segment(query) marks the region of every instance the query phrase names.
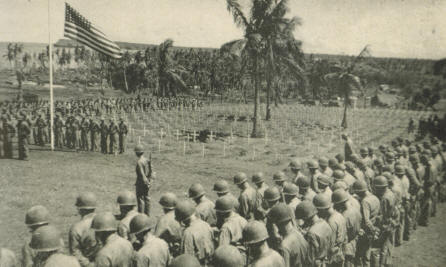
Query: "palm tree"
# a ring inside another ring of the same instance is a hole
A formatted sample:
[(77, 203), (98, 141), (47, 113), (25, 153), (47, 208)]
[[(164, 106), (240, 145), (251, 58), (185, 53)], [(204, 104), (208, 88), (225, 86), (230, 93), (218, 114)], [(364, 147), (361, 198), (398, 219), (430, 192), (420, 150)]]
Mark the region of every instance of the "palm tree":
[(267, 74), (267, 103), (266, 118), (269, 119), (271, 115), (270, 106), (270, 92), (274, 79), (277, 75), (277, 69), (279, 65), (283, 65), (287, 66), (292, 74), (300, 79), (304, 80), (304, 72), (301, 66), (303, 62), (300, 46), (300, 42), (294, 39), (293, 32), (295, 28), (299, 23), (299, 18), (294, 18), (290, 19), (285, 17), (288, 10), (288, 0), (262, 0), (264, 1), (253, 0), (249, 19), (244, 13), (241, 6), (237, 0), (227, 0), (227, 9), (232, 14), (235, 24), (244, 30), (244, 38), (239, 40), (235, 40), (225, 44), (220, 49), (243, 58), (246, 66), (251, 68), (251, 76), (254, 86), (254, 113), (252, 137), (258, 137), (263, 136), (258, 126), (259, 122), (258, 110), (260, 103), (259, 88), (260, 90), (260, 74), (262, 67), (262, 62), (264, 67), (263, 71)]
[(176, 89), (179, 88), (183, 90), (187, 90), (187, 86), (180, 74), (187, 72), (182, 66), (176, 64), (172, 58), (170, 53), (170, 49), (173, 45), (173, 40), (168, 39), (159, 45), (158, 50), (158, 76), (159, 88), (161, 91), (163, 97), (169, 92), (170, 95), (176, 95)]

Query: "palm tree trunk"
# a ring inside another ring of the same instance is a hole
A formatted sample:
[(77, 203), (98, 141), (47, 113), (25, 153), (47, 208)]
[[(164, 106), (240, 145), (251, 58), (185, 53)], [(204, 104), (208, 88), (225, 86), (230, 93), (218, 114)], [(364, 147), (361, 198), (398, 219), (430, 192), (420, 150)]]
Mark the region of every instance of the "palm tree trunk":
[(270, 100), (271, 96), (271, 92), (272, 78), (270, 73), (268, 74), (267, 75), (267, 88), (266, 105), (266, 113), (265, 120), (270, 120), (271, 116)]
[(348, 102), (348, 96), (345, 96), (344, 106), (344, 110), (343, 117), (341, 124), (341, 127), (345, 129), (347, 128), (347, 118)]
[(124, 80), (125, 84), (126, 92), (129, 92), (128, 85), (126, 77), (126, 66), (124, 66), (123, 71), (124, 76)]
[(259, 85), (258, 62), (258, 57), (256, 54), (254, 57), (254, 74), (253, 72), (254, 80), (254, 110), (253, 127), (251, 135), (252, 138), (261, 137), (262, 137), (261, 128), (260, 130), (259, 124), (260, 120), (258, 112), (260, 104)]

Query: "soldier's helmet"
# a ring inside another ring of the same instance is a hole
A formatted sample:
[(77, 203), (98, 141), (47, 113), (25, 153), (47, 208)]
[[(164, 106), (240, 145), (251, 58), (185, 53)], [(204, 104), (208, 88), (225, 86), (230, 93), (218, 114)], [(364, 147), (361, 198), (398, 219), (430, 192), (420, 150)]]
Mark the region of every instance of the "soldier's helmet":
[(318, 209), (326, 209), (330, 208), (331, 204), (331, 200), (326, 194), (320, 193), (313, 198), (313, 202), (314, 206)]
[(339, 170), (335, 170), (333, 173), (333, 176), (334, 180), (343, 180), (345, 177), (345, 173), (343, 171)]
[(190, 201), (187, 200), (185, 201), (178, 202), (175, 208), (175, 219), (180, 222), (182, 222), (191, 217), (195, 212), (195, 205)]
[(357, 163), (360, 159), (360, 157), (356, 154), (352, 154), (350, 157), (350, 161), (354, 163), (354, 164), (358, 164)]
[(175, 194), (170, 192), (167, 192), (163, 194), (162, 195), (160, 198), (159, 203), (164, 209), (174, 209), (176, 205), (177, 201), (177, 198)]
[(261, 222), (257, 221), (250, 221), (245, 227), (242, 234), (243, 238), (243, 242), (248, 245), (255, 244), (261, 242), (265, 240), (269, 237), (265, 224)]
[(96, 214), (92, 222), (92, 229), (96, 232), (115, 232), (117, 229), (117, 222), (115, 216), (110, 212), (103, 212)]
[(220, 180), (216, 182), (213, 187), (213, 191), (220, 194), (228, 193), (229, 191), (229, 184), (224, 180)]
[(347, 170), (354, 170), (355, 166), (355, 164), (353, 162), (349, 161), (348, 160), (345, 164)]
[(127, 191), (123, 191), (118, 195), (117, 202), (119, 205), (120, 206), (135, 206), (137, 203), (135, 194), (131, 192), (126, 190)]
[(298, 194), (299, 190), (299, 189), (295, 184), (291, 183), (286, 183), (283, 188), (283, 194), (286, 195), (296, 196)]
[(46, 225), (39, 228), (33, 232), (30, 244), (30, 247), (34, 250), (38, 252), (47, 252), (54, 251), (58, 250), (62, 248), (63, 244), (62, 238), (60, 233), (56, 227), (51, 225)]
[(378, 167), (382, 167), (384, 165), (382, 159), (378, 158), (379, 159), (375, 159), (373, 163), (374, 165)]
[(413, 165), (413, 163), (417, 163), (419, 162), (419, 158), (417, 154), (412, 154), (409, 156), (409, 160)]
[(233, 178), (234, 184), (238, 185), (243, 183), (247, 181), (247, 175), (245, 173), (241, 172), (237, 173)]
[(396, 165), (395, 166), (395, 174), (400, 175), (404, 175), (405, 173), (405, 169), (403, 165), (399, 164), (398, 164)]
[(330, 158), (328, 162), (328, 166), (333, 169), (336, 169), (338, 164), (338, 162), (336, 158)]
[(319, 167), (318, 162), (314, 160), (312, 160), (308, 162), (307, 165), (309, 169), (318, 169)]
[(195, 199), (200, 197), (204, 195), (205, 193), (204, 189), (202, 185), (198, 183), (196, 183), (191, 185), (188, 191), (188, 194), (189, 198)]
[(375, 188), (383, 188), (388, 186), (388, 181), (386, 177), (382, 176), (378, 176), (373, 179), (373, 184)]
[(340, 154), (337, 154), (335, 157), (339, 163), (343, 162), (345, 159), (344, 155)]
[(214, 253), (213, 258), (213, 262), (212, 262), (214, 267), (239, 267), (244, 266), (244, 259), (240, 252), (236, 247), (229, 245), (222, 245), (217, 248)]
[(326, 186), (330, 184), (330, 181), (328, 176), (324, 175), (320, 175), (317, 180), (318, 184), (322, 185), (326, 185)]
[(268, 214), (268, 218), (274, 222), (275, 223), (279, 223), (286, 222), (292, 220), (292, 212), (290, 208), (284, 203), (279, 203), (272, 208)]
[(307, 200), (303, 200), (299, 205), (297, 205), (295, 212), (295, 218), (299, 220), (299, 219), (303, 219), (302, 220), (313, 218), (312, 217), (317, 214), (317, 210), (313, 203)]
[(303, 176), (298, 178), (297, 182), (296, 182), (300, 189), (306, 189), (310, 187), (310, 179), (307, 177), (303, 177)]
[(337, 181), (333, 184), (332, 189), (333, 191), (339, 189), (348, 190), (349, 186), (348, 185), (345, 181), (341, 180), (340, 180), (338, 181)]
[(349, 198), (349, 196), (345, 190), (341, 188), (335, 190), (334, 191), (331, 198), (332, 199), (332, 203), (336, 205), (336, 204), (340, 204), (346, 202)]
[(95, 194), (91, 192), (85, 192), (83, 193), (82, 193), (77, 197), (75, 205), (78, 209), (95, 209), (96, 207), (96, 202), (97, 202)]
[(26, 212), (25, 219), (25, 224), (30, 227), (33, 226), (37, 226), (50, 223), (49, 222), (49, 212), (46, 207), (39, 205), (31, 208)]
[(285, 174), (281, 171), (277, 172), (273, 175), (273, 178), (274, 182), (282, 182), (286, 180), (286, 178)]
[(256, 184), (263, 182), (264, 182), (264, 174), (261, 172), (257, 172), (259, 173), (255, 173), (252, 177), (252, 182)]
[(197, 258), (191, 255), (187, 254), (183, 254), (173, 259), (169, 266), (170, 267), (201, 267), (200, 263)]
[(297, 159), (292, 159), (289, 165), (289, 167), (292, 169), (299, 170), (303, 167), (302, 166), (301, 162)]
[(224, 196), (217, 199), (215, 205), (215, 209), (217, 213), (226, 213), (231, 212), (234, 208), (234, 202), (232, 198), (228, 196)]
[(363, 181), (358, 180), (354, 182), (352, 188), (354, 190), (352, 191), (356, 193), (363, 192), (367, 191), (367, 184)]
[(363, 156), (367, 156), (368, 154), (368, 148), (364, 147), (362, 148), (360, 148), (360, 155)]
[(269, 187), (269, 188), (265, 190), (264, 195), (264, 199), (268, 201), (275, 201), (280, 199), (280, 192), (278, 188), (276, 187)]
[(318, 161), (319, 166), (322, 168), (324, 168), (328, 166), (328, 162), (329, 163), (327, 158), (325, 157), (321, 157)]
[(134, 149), (135, 153), (140, 153), (144, 152), (144, 148), (141, 144), (137, 144), (139, 145), (136, 145)]
[(409, 149), (409, 153), (410, 155), (418, 153), (417, 152), (417, 150), (415, 146), (410, 146)]
[(155, 225), (156, 223), (154, 219), (150, 217), (145, 214), (140, 214), (136, 216), (130, 221), (129, 227), (130, 229), (130, 233), (134, 234), (138, 234), (152, 229)]

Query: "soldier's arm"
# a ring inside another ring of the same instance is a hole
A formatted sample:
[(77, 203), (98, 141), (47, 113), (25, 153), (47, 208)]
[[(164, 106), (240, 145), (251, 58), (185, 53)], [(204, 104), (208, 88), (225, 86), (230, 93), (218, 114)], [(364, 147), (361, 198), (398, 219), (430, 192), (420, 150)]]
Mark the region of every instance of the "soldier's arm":
[(25, 244), (22, 248), (22, 267), (31, 267), (33, 266), (33, 262), (32, 251), (28, 244)]
[(141, 175), (143, 182), (147, 185), (149, 185), (149, 181), (145, 174), (144, 168), (142, 164), (138, 161), (137, 166), (139, 175)]
[(77, 259), (82, 266), (87, 266), (90, 262), (88, 258), (84, 257), (79, 247), (80, 243), (79, 241), (81, 237), (72, 227), (69, 232), (69, 236), (68, 240), (69, 244), (69, 248), (70, 254), (77, 258)]
[(314, 266), (316, 262), (318, 254), (318, 252), (320, 248), (320, 244), (318, 239), (315, 235), (311, 233), (307, 233), (305, 237), (308, 242), (309, 246), (309, 250), (308, 252), (310, 264), (311, 262), (313, 267)]
[(364, 222), (366, 232), (367, 231), (372, 234), (375, 230), (375, 228), (370, 218), (370, 206), (368, 202), (362, 201), (361, 206), (362, 204), (361, 212), (362, 210), (362, 215)]
[(119, 224), (117, 229), (118, 235), (127, 240), (129, 240), (129, 236), (128, 235), (129, 231), (127, 227), (124, 224), (120, 223)]
[(133, 259), (134, 265), (134, 267), (145, 267), (150, 266), (150, 259), (143, 254), (138, 252), (137, 251), (134, 255), (134, 261)]
[(285, 267), (291, 267), (298, 266), (298, 264), (297, 263), (293, 263), (293, 266), (291, 266), (290, 259), (290, 253), (288, 249), (282, 246), (280, 246), (278, 250), (279, 254), (283, 257), (285, 263)]
[(406, 168), (406, 174), (409, 179), (410, 183), (414, 185), (417, 189), (421, 187), (421, 184), (416, 175), (416, 172), (411, 168)]
[(240, 205), (239, 209), (239, 213), (242, 217), (247, 218), (249, 217), (249, 200), (244, 194), (240, 195), (239, 201)]

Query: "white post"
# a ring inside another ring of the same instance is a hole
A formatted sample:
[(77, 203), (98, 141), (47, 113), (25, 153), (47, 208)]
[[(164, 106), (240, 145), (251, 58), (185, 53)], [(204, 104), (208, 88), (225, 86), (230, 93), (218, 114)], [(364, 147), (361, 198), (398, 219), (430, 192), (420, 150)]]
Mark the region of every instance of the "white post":
[(49, 77), (50, 97), (50, 130), (51, 148), (52, 152), (54, 149), (54, 113), (53, 92), (53, 75), (52, 54), (51, 33), (51, 29), (50, 8), (50, 0), (48, 0), (48, 32), (49, 52)]
[(205, 158), (205, 146), (203, 142), (202, 147), (202, 157)]
[(226, 141), (224, 141), (223, 146), (223, 157), (225, 157), (226, 147)]

